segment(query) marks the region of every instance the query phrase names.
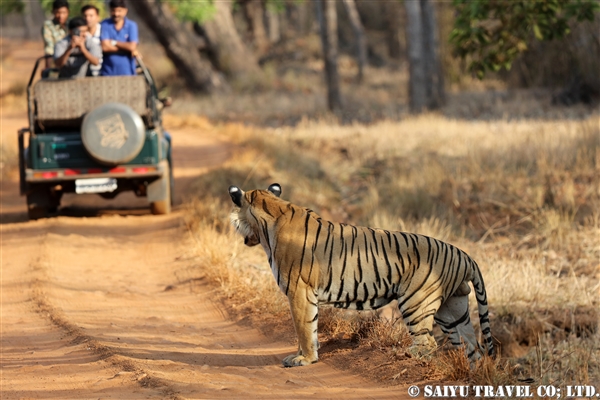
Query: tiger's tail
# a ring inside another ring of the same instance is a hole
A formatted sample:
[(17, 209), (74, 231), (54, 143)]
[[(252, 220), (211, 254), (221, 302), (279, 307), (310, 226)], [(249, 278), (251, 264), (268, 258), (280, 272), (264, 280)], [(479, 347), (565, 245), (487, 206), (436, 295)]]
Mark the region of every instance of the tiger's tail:
[(491, 332), (488, 307), (487, 296), (483, 279), (479, 267), (476, 262), (473, 262), (475, 267), (475, 273), (472, 281), (478, 306), (478, 311), (480, 323), (480, 326), (486, 347), (487, 352), (489, 356), (495, 356), (495, 349), (493, 344), (493, 340)]

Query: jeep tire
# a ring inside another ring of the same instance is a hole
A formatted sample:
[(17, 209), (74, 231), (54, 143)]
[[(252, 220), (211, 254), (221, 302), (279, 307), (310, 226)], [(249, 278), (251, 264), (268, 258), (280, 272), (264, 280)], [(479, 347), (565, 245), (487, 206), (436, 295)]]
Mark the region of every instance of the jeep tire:
[(147, 192), (151, 213), (155, 215), (162, 215), (171, 213), (173, 179), (169, 164), (165, 159), (161, 162), (163, 173), (162, 177), (152, 182), (148, 185)]
[(31, 192), (26, 195), (28, 211), (28, 218), (31, 220), (46, 218), (51, 214), (56, 213), (60, 204), (60, 201), (62, 193), (53, 192), (48, 188), (44, 187), (42, 188), (34, 188)]

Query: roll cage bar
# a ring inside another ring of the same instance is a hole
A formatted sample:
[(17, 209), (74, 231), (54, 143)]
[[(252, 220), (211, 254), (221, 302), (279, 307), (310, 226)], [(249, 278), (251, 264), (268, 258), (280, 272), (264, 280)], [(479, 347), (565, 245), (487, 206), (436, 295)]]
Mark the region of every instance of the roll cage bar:
[[(34, 128), (35, 120), (35, 109), (33, 91), (33, 84), (41, 61), (47, 57), (43, 56), (36, 60), (35, 64), (28, 83), (27, 88), (28, 119), (29, 127), (28, 131), (35, 136)], [(150, 89), (150, 93), (153, 100), (158, 100), (158, 91), (156, 87), (154, 79), (149, 70), (145, 65), (140, 57), (136, 56), (134, 57), (136, 62)], [(154, 126), (159, 126), (162, 121), (161, 116), (156, 106), (156, 101), (149, 101), (148, 107), (151, 109), (153, 122)], [(103, 78), (101, 77), (93, 77), (96, 78)]]

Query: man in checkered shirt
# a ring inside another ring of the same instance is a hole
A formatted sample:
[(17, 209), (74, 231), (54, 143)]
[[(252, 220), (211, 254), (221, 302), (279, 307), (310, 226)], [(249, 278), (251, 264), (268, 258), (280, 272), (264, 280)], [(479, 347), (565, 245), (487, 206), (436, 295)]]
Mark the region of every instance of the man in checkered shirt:
[(55, 45), (67, 35), (67, 26), (66, 26), (69, 15), (69, 4), (67, 0), (55, 0), (52, 5), (52, 11), (54, 18), (50, 20), (45, 21), (42, 28), (42, 35), (44, 43), (45, 64), (45, 68), (51, 68), (51, 61), (53, 58)]

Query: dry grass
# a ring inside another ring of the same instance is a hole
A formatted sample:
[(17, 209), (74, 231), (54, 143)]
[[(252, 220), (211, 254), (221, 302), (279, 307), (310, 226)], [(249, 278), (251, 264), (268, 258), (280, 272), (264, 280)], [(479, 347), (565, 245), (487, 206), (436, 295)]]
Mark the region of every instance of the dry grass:
[(8, 122), (6, 118), (7, 114), (12, 113), (20, 113), (26, 115), (23, 111), (23, 104), (26, 104), (26, 96), (22, 93), (20, 88), (12, 86), (7, 92), (0, 95), (0, 114), (2, 118), (0, 125), (1, 132), (0, 133), (0, 179), (9, 179), (15, 174), (18, 168), (17, 130), (23, 126), (16, 125), (13, 121)]
[[(273, 182), (282, 183), (285, 199), (312, 208), (331, 220), (423, 233), (458, 244), (479, 262), (486, 282), (495, 330), (507, 359), (490, 362), (474, 371), (466, 368), (458, 353), (440, 353), (433, 365), (450, 379), (483, 383), (515, 382), (524, 377), (555, 384), (589, 383), (600, 380), (598, 317), (600, 278), (600, 244), (598, 170), (599, 139), (598, 114), (583, 119), (467, 121), (448, 118), (440, 114), (429, 114), (397, 121), (383, 121), (370, 125), (337, 125), (330, 120), (301, 122), (297, 127), (271, 129), (243, 128), (225, 125), (215, 128), (238, 144), (238, 151), (227, 165), (204, 176), (196, 182), (196, 202), (190, 207), (190, 228), (199, 238), (197, 249), (226, 291), (252, 310), (270, 311), (280, 318), (287, 314), (287, 300), (277, 292), (262, 250), (245, 248), (227, 225), (230, 202), (225, 189), (232, 183), (247, 189), (264, 187)], [(403, 353), (402, 334), (383, 320), (376, 323), (370, 315), (359, 317), (335, 311), (322, 313), (320, 324), (321, 338), (344, 338), (387, 352)], [(207, 245), (205, 238), (219, 242)]]
[(186, 220), (194, 245), (192, 254), (202, 268), (203, 275), (217, 284), (225, 296), (232, 300), (234, 310), (244, 313), (251, 312), (264, 312), (274, 315), (282, 315), (288, 312), (286, 299), (272, 283), (272, 277), (270, 269), (264, 261), (264, 254), (260, 248), (247, 249), (229, 226), (227, 216), (224, 212), (222, 201), (214, 198), (212, 202), (194, 201), (187, 204), (188, 210)]
[(12, 146), (5, 144), (3, 140), (0, 144), (0, 179), (7, 179), (11, 177), (18, 166), (18, 155)]

